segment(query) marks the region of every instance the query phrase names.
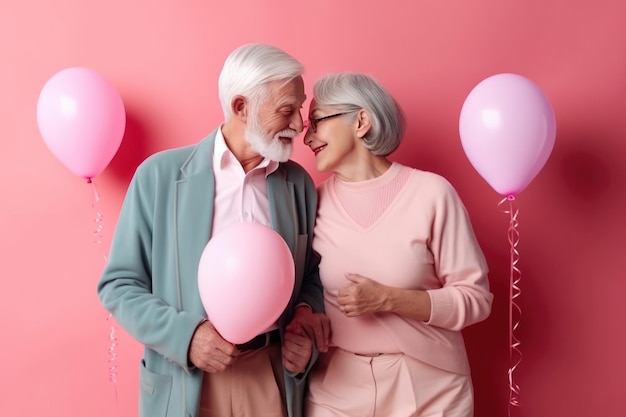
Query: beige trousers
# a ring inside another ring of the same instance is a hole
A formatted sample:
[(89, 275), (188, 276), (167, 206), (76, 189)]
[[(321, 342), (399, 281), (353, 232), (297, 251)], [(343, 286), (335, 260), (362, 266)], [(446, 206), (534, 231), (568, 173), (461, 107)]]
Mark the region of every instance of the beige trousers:
[(442, 370), (401, 354), (382, 354), (374, 357), (362, 356), (333, 347), (329, 352), (321, 356), (309, 378), (309, 390), (305, 403), (305, 417), (473, 417), (473, 390), (470, 376), (456, 374)]
[(287, 417), (281, 350), (280, 344), (273, 344), (264, 348), (242, 353), (231, 367), (222, 372), (216, 373), (204, 373), (200, 406), (199, 417)]

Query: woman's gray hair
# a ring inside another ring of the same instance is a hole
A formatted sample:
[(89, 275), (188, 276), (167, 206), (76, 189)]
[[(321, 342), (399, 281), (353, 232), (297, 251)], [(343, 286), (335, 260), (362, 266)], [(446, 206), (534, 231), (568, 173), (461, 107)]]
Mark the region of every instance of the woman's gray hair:
[(304, 68), (302, 64), (290, 55), (278, 48), (270, 45), (260, 44), (246, 44), (233, 51), (226, 59), (218, 80), (218, 92), (225, 120), (231, 119), (232, 113), (232, 99), (238, 95), (246, 97), (254, 104), (258, 104), (261, 98), (266, 96), (268, 83), (275, 81), (282, 81), (286, 83), (303, 74)]
[(405, 131), (405, 120), (402, 110), (392, 96), (379, 82), (369, 75), (357, 73), (338, 73), (334, 74), (328, 74), (316, 81), (313, 87), (314, 97), (318, 105), (331, 106), (341, 112), (355, 112), (353, 120), (360, 109), (364, 109), (368, 113), (371, 123), (371, 128), (363, 139), (364, 146), (375, 155), (386, 156), (390, 154), (399, 147)]

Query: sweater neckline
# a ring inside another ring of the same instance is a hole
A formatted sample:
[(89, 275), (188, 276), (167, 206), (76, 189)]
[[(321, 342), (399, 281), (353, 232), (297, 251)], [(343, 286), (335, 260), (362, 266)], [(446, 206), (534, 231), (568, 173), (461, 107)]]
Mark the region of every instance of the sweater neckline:
[(377, 177), (361, 181), (346, 181), (341, 179), (334, 175), (333, 178), (335, 186), (345, 190), (354, 191), (365, 191), (374, 189), (385, 185), (392, 181), (398, 174), (401, 168), (401, 165), (393, 161), (389, 168), (381, 175)]

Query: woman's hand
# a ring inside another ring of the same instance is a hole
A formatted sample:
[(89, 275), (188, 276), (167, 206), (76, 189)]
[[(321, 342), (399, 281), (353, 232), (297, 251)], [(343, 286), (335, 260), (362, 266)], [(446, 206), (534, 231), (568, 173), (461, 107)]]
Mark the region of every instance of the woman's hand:
[(340, 309), (346, 316), (351, 317), (382, 312), (389, 312), (423, 321), (429, 321), (431, 312), (431, 302), (430, 297), (426, 291), (389, 287), (381, 284), (369, 278), (356, 274), (348, 273), (346, 277), (349, 283), (338, 290), (337, 302)]
[(349, 283), (338, 290), (337, 300), (340, 310), (349, 317), (353, 317), (362, 315), (375, 313), (387, 310), (388, 287), (384, 286), (369, 278), (356, 274), (346, 274)]

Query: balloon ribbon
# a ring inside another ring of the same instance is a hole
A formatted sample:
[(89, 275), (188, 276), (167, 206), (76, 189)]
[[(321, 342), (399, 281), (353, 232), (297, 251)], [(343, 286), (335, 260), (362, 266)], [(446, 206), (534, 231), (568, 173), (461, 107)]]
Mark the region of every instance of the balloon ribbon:
[(507, 234), (510, 247), (510, 274), (509, 297), (509, 354), (510, 366), (508, 372), (509, 394), (509, 408), (508, 413), (510, 417), (511, 413), (511, 406), (520, 407), (520, 402), (519, 397), (520, 391), (520, 387), (514, 380), (514, 372), (521, 362), (522, 356), (519, 339), (516, 337), (515, 332), (519, 326), (522, 313), (520, 308), (516, 302), (521, 293), (520, 287), (521, 275), (520, 269), (518, 268), (519, 254), (517, 247), (519, 243), (518, 218), (519, 211), (514, 204), (515, 197), (510, 195), (499, 202), (498, 207), (507, 201), (509, 202), (509, 208), (504, 210), (504, 213), (510, 215), (510, 220)]

